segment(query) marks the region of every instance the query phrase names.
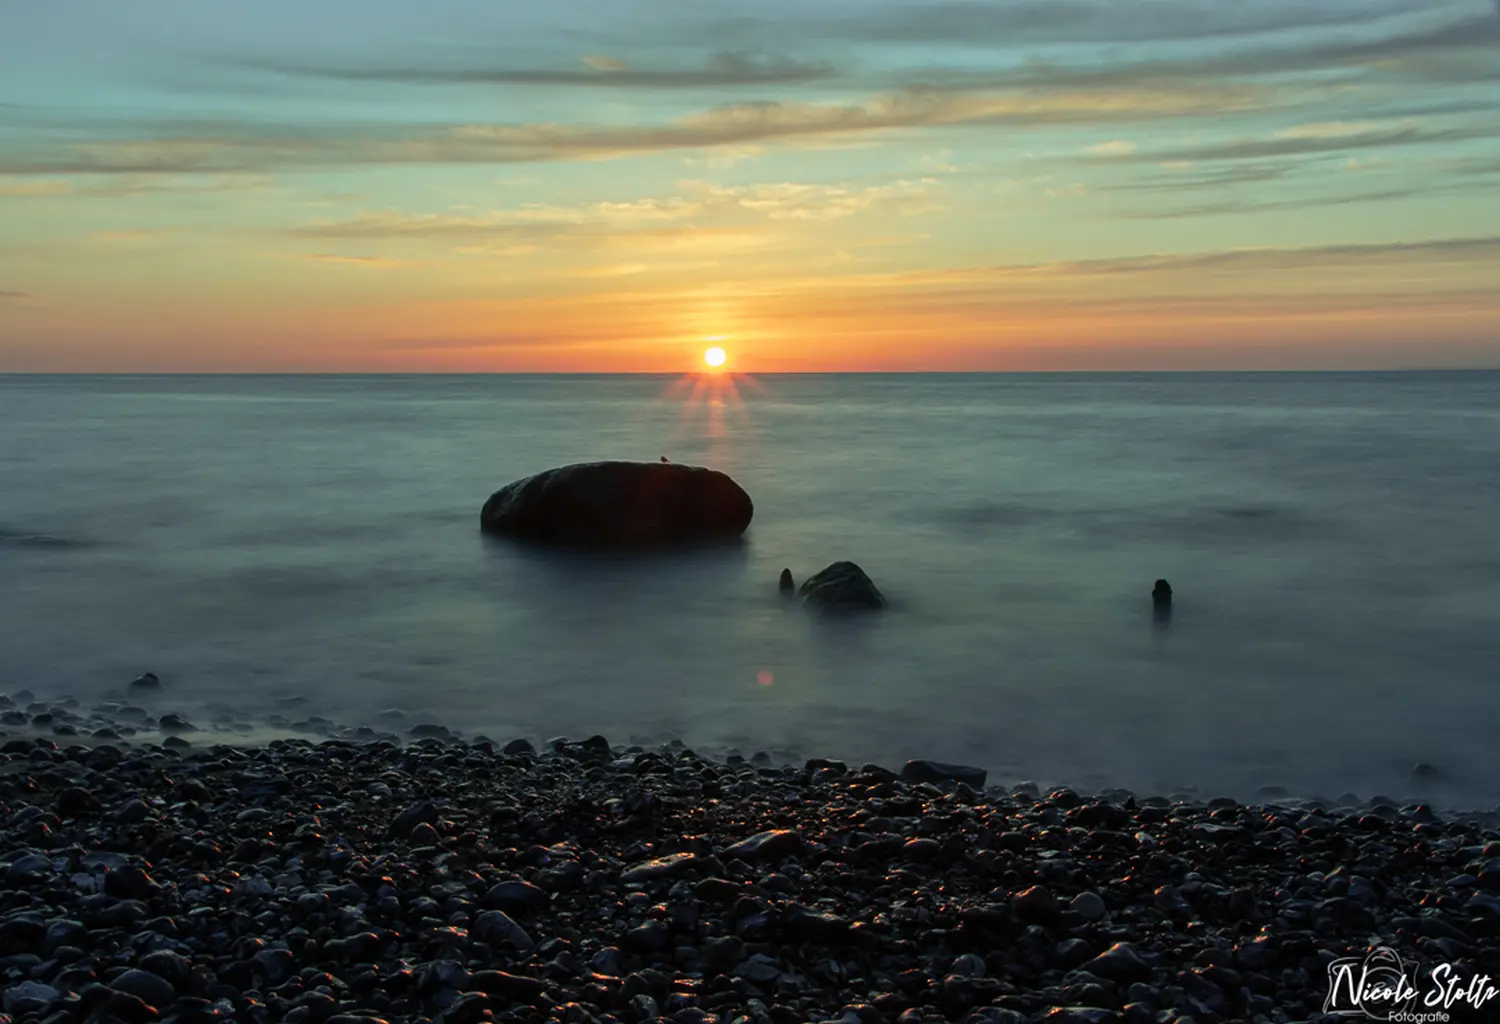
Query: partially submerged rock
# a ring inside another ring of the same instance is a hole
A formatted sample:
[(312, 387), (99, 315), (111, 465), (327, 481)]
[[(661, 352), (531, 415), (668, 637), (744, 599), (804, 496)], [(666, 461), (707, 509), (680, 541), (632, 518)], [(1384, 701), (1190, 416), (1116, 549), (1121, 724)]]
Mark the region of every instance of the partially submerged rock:
[(511, 483), (492, 495), (481, 512), (481, 528), (486, 532), (539, 543), (591, 547), (662, 547), (736, 538), (744, 532), (753, 517), (753, 503), (743, 488), (722, 472), (701, 467), (662, 462), (644, 463), (618, 461), (578, 464), (552, 469)]
[(886, 607), (886, 599), (873, 582), (857, 564), (847, 561), (833, 563), (805, 581), (799, 590), (804, 606), (820, 610), (880, 609)]
[(784, 568), (781, 573), (779, 579), (779, 590), (785, 594), (791, 594), (795, 589), (795, 583), (790, 568)]
[(161, 690), (161, 684), (157, 675), (151, 672), (147, 672), (130, 683), (128, 689), (133, 694), (138, 694), (144, 692), (153, 692)]
[(964, 782), (972, 787), (983, 788), (987, 777), (986, 769), (923, 759), (909, 760), (901, 771), (901, 778), (912, 783), (949, 781)]

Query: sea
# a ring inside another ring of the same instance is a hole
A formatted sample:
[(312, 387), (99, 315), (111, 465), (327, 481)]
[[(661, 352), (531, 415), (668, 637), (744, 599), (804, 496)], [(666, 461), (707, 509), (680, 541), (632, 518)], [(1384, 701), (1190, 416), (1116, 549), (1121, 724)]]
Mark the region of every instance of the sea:
[[(264, 721), (314, 714), (345, 724), (441, 723), (496, 739), (607, 736), (615, 743), (681, 741), (696, 750), (883, 763), (928, 758), (987, 767), (992, 782), (1245, 798), (1278, 786), (1295, 796), (1426, 799), (1445, 807), (1494, 808), (1500, 794), (1500, 372), (1198, 374), (513, 376), (4, 376), (0, 384), (0, 691), (98, 700), (149, 669), (163, 680), (164, 701), (192, 717), (226, 704)], [(589, 555), (529, 549), (480, 534), (479, 508), (496, 488), (562, 463), (663, 457), (727, 471), (753, 496), (755, 517), (741, 544), (672, 554)], [(777, 591), (783, 567), (799, 581), (838, 559), (858, 562), (890, 599), (883, 613), (830, 619), (809, 614)], [(1170, 620), (1154, 614), (1150, 592), (1160, 577), (1176, 592)]]

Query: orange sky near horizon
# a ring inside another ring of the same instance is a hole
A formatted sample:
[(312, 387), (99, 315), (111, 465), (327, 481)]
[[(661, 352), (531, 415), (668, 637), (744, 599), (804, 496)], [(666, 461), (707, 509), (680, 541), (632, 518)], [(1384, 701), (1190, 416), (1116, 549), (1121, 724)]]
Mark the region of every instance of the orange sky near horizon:
[[(751, 14), (724, 0), (692, 7), (571, 0), (543, 9), (437, 0), (427, 13), (385, 0), (321, 0), (315, 18), (293, 0), (268, 0), (255, 10), (163, 0), (172, 17), (98, 0), (10, 7), (0, 52), (0, 372), (689, 372), (717, 337), (737, 372), (1500, 368), (1500, 12), (1495, 0), (1313, 0), (1294, 6), (1275, 0), (1149, 0), (1128, 12), (1108, 0), (1080, 0), (1042, 18), (1033, 3), (916, 0), (826, 0), (826, 8), (769, 0)], [(575, 29), (584, 14), (593, 31), (585, 50)]]

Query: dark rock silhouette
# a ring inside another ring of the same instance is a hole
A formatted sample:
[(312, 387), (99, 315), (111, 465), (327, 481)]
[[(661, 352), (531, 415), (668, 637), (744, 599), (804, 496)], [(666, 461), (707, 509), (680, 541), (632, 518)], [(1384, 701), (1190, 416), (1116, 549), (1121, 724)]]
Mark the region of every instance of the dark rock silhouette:
[(621, 548), (662, 547), (736, 538), (744, 532), (753, 517), (753, 504), (748, 494), (726, 474), (708, 468), (668, 463), (616, 462), (576, 464), (548, 470), (512, 483), (491, 495), (481, 511), (481, 530), (523, 541), (570, 546)]
[(1172, 612), (1172, 588), (1166, 579), (1158, 579), (1152, 592), (1153, 608), (1153, 621), (1157, 627), (1165, 627), (1170, 623)]
[(154, 673), (147, 672), (130, 683), (129, 688), (130, 692), (134, 693), (156, 691), (161, 689), (160, 681)]
[(885, 608), (888, 603), (874, 583), (856, 563), (841, 560), (828, 566), (804, 582), (799, 591), (804, 605), (819, 610), (829, 611)]
[(779, 588), (782, 593), (788, 594), (794, 591), (795, 587), (795, 583), (790, 568), (784, 568), (780, 574), (779, 583)]
[(1436, 785), (1450, 782), (1449, 776), (1440, 769), (1431, 764), (1423, 762), (1415, 765), (1411, 770), (1409, 778), (1412, 783), (1420, 785)]
[(664, 454), (660, 458), (660, 462), (664, 464), (670, 463), (668, 459)]
[(914, 783), (952, 781), (964, 782), (972, 787), (983, 788), (987, 777), (987, 771), (980, 768), (921, 759), (908, 761), (902, 769), (901, 776), (904, 780)]

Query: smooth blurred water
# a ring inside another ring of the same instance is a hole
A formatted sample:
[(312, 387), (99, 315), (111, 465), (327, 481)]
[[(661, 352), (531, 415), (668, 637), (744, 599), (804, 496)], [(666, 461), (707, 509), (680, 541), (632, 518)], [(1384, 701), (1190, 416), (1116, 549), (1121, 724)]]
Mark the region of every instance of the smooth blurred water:
[[(1430, 761), (1458, 780), (1448, 799), (1487, 806), (1500, 799), (1500, 374), (1392, 374), (737, 377), (732, 390), (659, 377), (0, 377), (0, 689), (96, 695), (152, 668), (182, 703), (227, 700), (263, 705), (300, 692), (324, 715), (359, 722), (392, 705), (488, 735), (680, 736), (693, 745), (768, 746), (889, 763), (923, 755), (986, 765), (997, 779), (1245, 793), (1267, 783), (1305, 792), (1407, 793), (1411, 765)], [(662, 456), (728, 470), (753, 494), (757, 514), (742, 548), (664, 557), (583, 558), (520, 550), (480, 536), (477, 511), (492, 490), (519, 476), (571, 461)], [(838, 558), (859, 561), (892, 599), (890, 612), (862, 622), (814, 622), (779, 597), (775, 581), (784, 565), (799, 579)], [(1178, 606), (1168, 629), (1153, 626), (1148, 592), (1158, 575), (1175, 585)]]

